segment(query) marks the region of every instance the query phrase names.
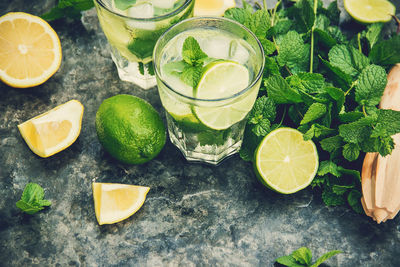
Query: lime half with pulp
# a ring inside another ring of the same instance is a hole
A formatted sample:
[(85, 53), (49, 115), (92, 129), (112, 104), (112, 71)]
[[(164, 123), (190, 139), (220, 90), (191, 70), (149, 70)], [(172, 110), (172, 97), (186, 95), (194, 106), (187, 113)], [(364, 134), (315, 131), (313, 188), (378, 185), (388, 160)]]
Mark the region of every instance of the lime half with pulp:
[(392, 3), (386, 0), (344, 0), (344, 6), (347, 12), (356, 20), (363, 23), (387, 22), (391, 20), (393, 15), (395, 15), (396, 8)]
[[(246, 67), (233, 61), (217, 61), (207, 64), (196, 89), (195, 90), (195, 96), (199, 99), (210, 99), (211, 103), (213, 99), (219, 99), (228, 98), (235, 94), (236, 94), (245, 89), (249, 84), (249, 72)], [(244, 97), (238, 97), (238, 101), (233, 100), (225, 105), (217, 106), (195, 106), (193, 108), (195, 116), (199, 119), (200, 122), (209, 128), (216, 130), (223, 130), (244, 119), (247, 114), (251, 109), (254, 103), (257, 94), (257, 90), (252, 90), (256, 93), (252, 92)]]
[(319, 164), (318, 153), (315, 145), (311, 140), (304, 141), (302, 133), (295, 129), (289, 128), (279, 128), (268, 134), (261, 142), (256, 151), (255, 158), (255, 167), (258, 177), (263, 184), (277, 192), (285, 194), (289, 194), (294, 193), (306, 187), (311, 183), (317, 172)]

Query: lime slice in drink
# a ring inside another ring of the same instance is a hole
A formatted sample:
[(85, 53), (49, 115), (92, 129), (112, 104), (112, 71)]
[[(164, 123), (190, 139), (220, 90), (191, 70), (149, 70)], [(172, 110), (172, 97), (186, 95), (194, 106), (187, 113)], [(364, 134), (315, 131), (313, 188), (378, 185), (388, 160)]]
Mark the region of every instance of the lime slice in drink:
[(363, 23), (386, 22), (390, 21), (395, 13), (396, 9), (394, 5), (390, 2), (386, 0), (344, 0), (344, 6), (347, 12), (356, 20)]
[[(196, 98), (203, 99), (219, 99), (231, 96), (245, 89), (249, 84), (249, 72), (247, 68), (233, 61), (216, 61), (209, 63), (206, 67), (195, 91)], [(257, 95), (257, 90), (253, 90), (251, 93), (232, 101), (227, 100), (226, 105), (222, 105), (218, 107), (202, 106), (194, 106), (193, 108), (195, 115), (199, 120), (203, 124), (209, 128), (216, 130), (223, 130), (244, 119), (247, 114), (251, 109)]]
[(304, 141), (302, 133), (295, 129), (289, 128), (280, 128), (271, 132), (262, 140), (255, 153), (255, 168), (258, 177), (263, 184), (275, 191), (285, 194), (289, 194), (294, 193), (306, 187), (311, 183), (317, 172), (319, 164), (318, 154), (315, 144), (311, 141)]

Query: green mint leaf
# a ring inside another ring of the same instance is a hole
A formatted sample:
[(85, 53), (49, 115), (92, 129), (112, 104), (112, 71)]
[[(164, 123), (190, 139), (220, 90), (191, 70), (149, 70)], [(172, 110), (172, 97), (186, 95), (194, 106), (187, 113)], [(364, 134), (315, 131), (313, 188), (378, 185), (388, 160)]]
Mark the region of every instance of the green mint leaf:
[(246, 22), (251, 20), (252, 18), (252, 8), (251, 10), (244, 8), (232, 8), (225, 11), (224, 16), (225, 17), (236, 21), (244, 25), (245, 25)]
[(260, 9), (253, 13), (250, 20), (245, 21), (244, 25), (250, 29), (258, 38), (265, 38), (267, 32), (271, 26), (271, 19), (269, 14), (267, 10), (263, 9)]
[(313, 124), (312, 124), (310, 128), (303, 136), (303, 137), (305, 141), (310, 140), (314, 138), (318, 139), (332, 134), (336, 132), (336, 130), (332, 129), (322, 125), (315, 123)]
[(328, 32), (325, 30), (321, 30), (323, 29), (316, 28), (314, 31), (316, 37), (317, 43), (321, 43), (321, 44), (329, 49), (330, 49), (337, 44), (337, 42), (335, 38)]
[(256, 149), (258, 145), (261, 141), (263, 137), (260, 137), (256, 136), (252, 130), (252, 125), (248, 124), (245, 129), (244, 134), (244, 136), (241, 148), (239, 152), (240, 157), (244, 160), (247, 161), (253, 161), (254, 159), (254, 154)]
[(370, 60), (375, 64), (380, 65), (391, 65), (400, 62), (400, 35), (394, 35), (391, 39), (383, 41), (380, 42), (374, 45), (369, 55)]
[(340, 114), (339, 113), (339, 118), (340, 122), (344, 123), (348, 123), (356, 121), (364, 117), (364, 114), (362, 112), (354, 111), (350, 111), (352, 112), (348, 112)]
[(267, 135), (271, 130), (270, 129), (271, 124), (269, 120), (267, 119), (261, 119), (257, 124), (252, 126), (252, 130), (255, 135), (259, 137), (263, 137)]
[(335, 136), (329, 137), (324, 139), (320, 141), (321, 148), (326, 151), (331, 153), (340, 148), (341, 148), (343, 144), (343, 140), (341, 136), (337, 135)]
[(292, 256), (297, 262), (306, 266), (310, 265), (312, 260), (312, 254), (311, 250), (306, 247), (302, 247), (296, 250), (291, 254)]
[(335, 25), (339, 25), (340, 11), (338, 7), (338, 4), (336, 0), (332, 2), (328, 6), (326, 14), (328, 17), (331, 23), (332, 23)]
[(360, 214), (363, 214), (364, 212), (362, 207), (361, 202), (360, 200), (362, 196), (361, 192), (360, 192), (356, 190), (352, 190), (348, 195), (347, 199), (348, 203), (352, 208), (355, 211)]
[(114, 0), (114, 3), (117, 8), (121, 10), (125, 10), (127, 9), (136, 3), (136, 0)]
[(43, 206), (50, 206), (51, 202), (43, 199), (44, 197), (44, 191), (42, 187), (35, 183), (28, 183), (25, 187), (20, 200), (15, 205), (23, 211), (29, 214), (33, 214), (43, 209)]
[(129, 43), (127, 47), (129, 51), (137, 57), (141, 59), (144, 59), (152, 56), (154, 47), (157, 39), (155, 36), (155, 39), (144, 39), (138, 38), (134, 39)]
[(266, 119), (270, 121), (274, 121), (276, 116), (276, 107), (274, 102), (272, 99), (265, 96), (262, 96), (257, 99), (249, 115), (248, 123), (253, 124), (257, 124), (262, 120)]
[(346, 124), (343, 124), (339, 126), (339, 133), (340, 135), (344, 140), (345, 141), (349, 143), (362, 143), (364, 140), (368, 139), (371, 133), (371, 128), (375, 123), (377, 118), (369, 116), (360, 119), (354, 122)]
[(290, 255), (286, 255), (288, 256), (283, 256), (276, 259), (275, 261), (280, 264), (285, 266), (292, 267), (303, 267), (306, 265), (300, 264)]
[(378, 140), (379, 140), (378, 145), (378, 152), (383, 156), (385, 156), (391, 154), (391, 153), (394, 148), (394, 142), (391, 136), (385, 136), (383, 137), (379, 137)]
[(374, 134), (374, 132), (380, 129), (384, 129), (387, 133), (388, 136), (391, 136), (400, 133), (400, 111), (397, 111), (389, 109), (378, 109), (377, 112), (378, 117), (376, 126), (372, 133)]
[(319, 167), (317, 174), (320, 176), (323, 176), (327, 174), (331, 174), (337, 177), (340, 177), (341, 175), (339, 168), (334, 162), (330, 161), (321, 161)]
[(142, 62), (138, 62), (138, 68), (141, 75), (145, 75), (144, 64)]
[(353, 180), (355, 179), (356, 181), (361, 182), (361, 178), (360, 171), (351, 169), (346, 169), (340, 166), (339, 165), (339, 170), (342, 174), (342, 177), (346, 178), (349, 177), (353, 178)]
[(324, 93), (325, 79), (321, 74), (317, 73), (314, 73), (302, 72), (294, 75), (288, 76), (286, 79), (290, 86), (297, 89), (301, 90), (309, 94)]
[(181, 80), (188, 85), (194, 88), (196, 88), (198, 83), (200, 80), (202, 76), (203, 72), (203, 68), (200, 66), (186, 66), (183, 71), (180, 75)]
[(354, 77), (360, 73), (365, 67), (369, 65), (369, 59), (364, 55), (353, 47), (351, 46), (340, 45), (336, 45), (330, 50), (328, 54), (330, 63), (334, 66), (338, 68), (345, 73), (349, 75)]
[(336, 250), (332, 251), (331, 251), (327, 253), (322, 256), (312, 265), (310, 266), (313, 267), (317, 267), (330, 258), (335, 255), (336, 255), (340, 253), (342, 253), (342, 251)]
[(321, 188), (327, 181), (328, 177), (326, 176), (316, 176), (313, 180), (311, 184), (311, 186), (314, 190), (315, 187), (317, 187)]
[(201, 49), (199, 44), (195, 38), (191, 36), (190, 36), (185, 39), (185, 40), (183, 44), (182, 51), (182, 57), (184, 61), (188, 64), (193, 66), (198, 65), (202, 65), (204, 61), (208, 56)]
[(342, 205), (346, 203), (346, 200), (344, 196), (342, 195), (338, 195), (333, 192), (331, 187), (325, 187), (322, 194), (322, 198), (326, 206), (338, 206)]
[(340, 195), (344, 195), (346, 193), (351, 189), (355, 187), (354, 185), (338, 185), (336, 184), (332, 186), (332, 190), (335, 194)]
[(345, 101), (345, 95), (344, 91), (339, 88), (338, 88), (331, 86), (327, 86), (329, 87), (325, 87), (324, 89), (335, 102), (336, 100), (336, 113), (338, 113), (342, 111)]
[(265, 64), (263, 77), (266, 78), (267, 78), (274, 75), (280, 75), (279, 68), (279, 67), (276, 61), (273, 57), (266, 57), (265, 60)]
[(328, 61), (325, 60), (320, 57), (321, 61), (326, 68), (328, 77), (332, 80), (333, 80), (335, 85), (345, 90), (348, 90), (352, 82), (352, 77), (344, 72), (339, 68), (334, 66)]
[(351, 162), (352, 161), (356, 160), (359, 156), (360, 152), (361, 149), (359, 145), (354, 143), (348, 143), (343, 146), (343, 154), (344, 158)]
[(375, 65), (370, 65), (363, 70), (359, 77), (358, 82), (355, 87), (355, 100), (361, 105), (375, 105), (379, 104), (381, 98), (387, 82), (387, 78), (386, 71), (382, 67)]
[[(290, 31), (277, 40), (278, 46), (278, 54), (277, 59), (278, 63), (282, 66), (286, 65), (290, 69), (293, 74), (300, 72), (307, 72), (309, 67), (310, 53), (310, 44), (306, 44), (302, 38), (300, 34), (295, 31)], [(295, 53), (292, 51), (296, 51)]]
[(328, 17), (322, 14), (320, 14), (316, 17), (315, 24), (315, 29), (318, 29), (324, 31), (329, 27), (330, 22)]
[(147, 63), (146, 66), (149, 74), (154, 76), (155, 74), (153, 63), (154, 62), (149, 62), (151, 63)]
[(175, 74), (179, 74), (183, 72), (184, 68), (188, 66), (188, 65), (185, 61), (181, 60), (182, 61), (175, 61), (169, 62), (163, 65), (163, 72), (169, 75)]
[(283, 35), (287, 33), (293, 26), (293, 21), (285, 17), (286, 18), (279, 19), (278, 22), (267, 31), (267, 36), (265, 37), (269, 38), (273, 36)]
[(327, 111), (326, 105), (319, 103), (313, 103), (308, 109), (300, 123), (301, 125), (304, 124), (308, 123), (317, 119), (318, 119), (324, 115)]
[(81, 17), (81, 11), (85, 11), (95, 6), (92, 0), (60, 0), (57, 6), (53, 7), (50, 11), (40, 16), (44, 19), (48, 21), (51, 21), (65, 17), (76, 19)]
[(267, 88), (268, 95), (274, 102), (278, 104), (293, 103), (298, 103), (302, 102), (302, 99), (298, 92), (292, 89), (289, 85), (283, 78), (282, 76), (274, 76), (267, 78), (264, 83), (266, 88)]
[(329, 26), (327, 30), (330, 35), (331, 36), (335, 39), (337, 43), (342, 44), (347, 42), (347, 38), (346, 37), (343, 33), (338, 26)]
[(366, 38), (368, 41), (370, 49), (372, 49), (376, 43), (378, 43), (382, 38), (382, 29), (384, 25), (384, 23), (373, 23), (367, 27)]
[(273, 54), (275, 52), (276, 48), (273, 42), (270, 41), (264, 37), (259, 37), (260, 42), (262, 45), (266, 56)]
[(294, 15), (296, 19), (297, 25), (301, 30), (303, 32), (308, 32), (313, 27), (315, 19), (316, 19), (315, 16), (313, 8), (311, 5), (310, 1), (306, 0), (301, 0), (297, 2), (294, 6), (296, 10), (293, 15)]

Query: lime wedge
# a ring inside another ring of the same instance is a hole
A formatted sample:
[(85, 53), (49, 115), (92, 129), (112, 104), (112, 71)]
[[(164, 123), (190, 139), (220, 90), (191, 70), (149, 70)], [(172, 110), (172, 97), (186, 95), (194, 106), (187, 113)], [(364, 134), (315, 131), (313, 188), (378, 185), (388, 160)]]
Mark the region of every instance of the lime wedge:
[(312, 181), (318, 169), (319, 163), (317, 150), (315, 144), (311, 141), (304, 141), (302, 133), (295, 129), (289, 128), (279, 128), (268, 134), (262, 141), (258, 147), (255, 156), (255, 168), (258, 177), (263, 184), (275, 191), (285, 194), (289, 194), (294, 193), (308, 186)]
[[(249, 72), (247, 68), (240, 64), (232, 61), (216, 61), (206, 65), (205, 70), (195, 91), (195, 96), (200, 99), (218, 99), (229, 97), (245, 89), (249, 84)], [(244, 97), (238, 97), (238, 101), (231, 101), (226, 104), (218, 107), (204, 106), (194, 106), (193, 111), (200, 122), (209, 128), (216, 130), (223, 130), (244, 119), (247, 114), (251, 109), (257, 95), (257, 90), (252, 90), (252, 92)]]
[(390, 21), (392, 19), (392, 15), (395, 15), (396, 8), (392, 3), (386, 0), (344, 0), (344, 6), (347, 12), (356, 20), (363, 23), (386, 22)]

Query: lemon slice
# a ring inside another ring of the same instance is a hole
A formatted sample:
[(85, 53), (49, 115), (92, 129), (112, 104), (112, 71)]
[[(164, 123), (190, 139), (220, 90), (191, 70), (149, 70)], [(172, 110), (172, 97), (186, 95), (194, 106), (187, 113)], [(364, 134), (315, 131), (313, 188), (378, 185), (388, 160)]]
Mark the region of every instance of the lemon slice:
[(148, 187), (139, 186), (123, 184), (107, 183), (92, 183), (94, 202), (95, 212), (97, 220), (100, 225), (107, 224), (111, 224), (122, 221), (137, 212), (143, 204), (146, 198), (146, 196), (150, 188)]
[(234, 8), (236, 5), (235, 0), (197, 0), (195, 1), (194, 12), (194, 16), (223, 16), (225, 11), (230, 8)]
[(289, 194), (296, 192), (308, 186), (312, 181), (315, 176), (318, 169), (319, 163), (317, 150), (315, 144), (311, 141), (304, 141), (302, 133), (297, 130), (289, 128), (279, 128), (268, 134), (261, 142), (256, 151), (255, 158), (255, 166), (258, 177), (263, 184), (272, 189), (280, 193)]
[(60, 105), (55, 108), (18, 125), (19, 130), (23, 138), (31, 150), (40, 157), (48, 157), (63, 150), (72, 144), (76, 140), (80, 133), (83, 113), (84, 109), (81, 103), (76, 100), (72, 100), (64, 104)]
[[(240, 64), (232, 61), (216, 61), (206, 65), (204, 72), (195, 91), (196, 98), (203, 99), (218, 99), (229, 97), (244, 90), (249, 84), (249, 72), (247, 68)], [(244, 119), (253, 106), (258, 90), (252, 90), (252, 92), (244, 97), (240, 97), (236, 100), (232, 100), (230, 103), (216, 107), (204, 106), (194, 106), (193, 111), (200, 122), (209, 128), (216, 130), (223, 130)]]
[(0, 79), (7, 84), (14, 87), (21, 88), (30, 87), (42, 84), (54, 74), (60, 67), (62, 55), (60, 41), (56, 33), (49, 24), (42, 19), (36, 16), (21, 12), (12, 12), (0, 17)]
[(346, 10), (354, 19), (363, 23), (386, 22), (390, 21), (392, 19), (392, 15), (395, 15), (396, 8), (392, 3), (386, 0), (344, 0), (344, 6)]

